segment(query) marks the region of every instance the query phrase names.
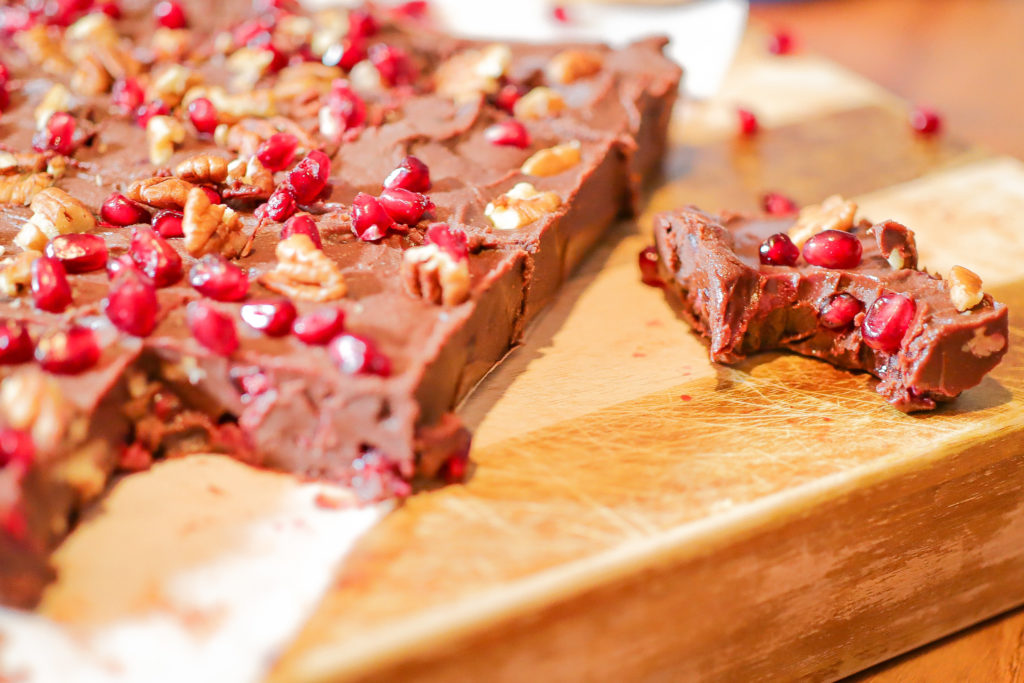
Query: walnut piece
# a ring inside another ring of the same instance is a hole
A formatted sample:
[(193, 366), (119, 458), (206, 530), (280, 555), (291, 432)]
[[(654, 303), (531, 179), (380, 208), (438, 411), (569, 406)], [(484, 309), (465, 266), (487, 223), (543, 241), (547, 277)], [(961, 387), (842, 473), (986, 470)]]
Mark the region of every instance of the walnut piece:
[(318, 62), (303, 62), (283, 68), (278, 74), (273, 87), (274, 96), (281, 100), (319, 95), (326, 95), (330, 91), (332, 82), (343, 76), (343, 71), (339, 67), (328, 66)]
[(343, 276), (335, 263), (304, 234), (295, 234), (278, 243), (276, 250), (278, 262), (274, 269), (260, 276), (259, 282), (271, 290), (289, 297), (302, 300), (320, 302), (340, 299), (347, 294), (347, 286)]
[(457, 102), (473, 100), (481, 95), (492, 94), (498, 91), (501, 79), (505, 74), (511, 63), (512, 55), (509, 46), (500, 44), (494, 44), (478, 50), (468, 50), (454, 55), (439, 66), (435, 76), (436, 92), (452, 98)]
[(581, 145), (579, 141), (570, 141), (550, 148), (539, 150), (529, 157), (521, 166), (521, 172), (528, 175), (545, 177), (560, 174), (581, 162)]
[(19, 429), (31, 430), (33, 441), (38, 449), (45, 452), (54, 450), (58, 447), (73, 416), (73, 411), (62, 395), (56, 380), (50, 375), (34, 367), (19, 368), (0, 384), (0, 410), (5, 416), (10, 426)]
[(979, 358), (984, 358), (1004, 350), (1007, 345), (1007, 340), (1005, 336), (1000, 333), (987, 334), (985, 329), (979, 327), (975, 329), (972, 338), (965, 343), (962, 347), (963, 351), (968, 352)]
[(426, 244), (422, 246), (410, 248), (404, 252), (401, 267), (401, 278), (406, 289), (411, 295), (433, 303), (449, 306), (457, 305), (468, 299), (470, 290), (470, 277), (467, 259), (457, 260), (434, 244)]
[(174, 175), (190, 183), (201, 184), (221, 184), (227, 179), (229, 163), (227, 159), (213, 154), (200, 154), (188, 158), (177, 165), (174, 170)]
[(542, 86), (538, 86), (528, 92), (516, 101), (513, 110), (516, 117), (523, 120), (534, 120), (554, 117), (566, 109), (566, 105), (560, 94), (553, 89)]
[(12, 298), (19, 296), (29, 289), (31, 278), (31, 267), (33, 262), (43, 254), (39, 251), (33, 250), (27, 250), (15, 256), (8, 257), (0, 261), (0, 291), (6, 296)]
[(222, 193), (222, 197), (229, 198), (266, 199), (273, 193), (274, 183), (273, 175), (255, 155), (246, 160), (241, 158), (233, 161), (227, 166), (227, 185)]
[(187, 56), (191, 40), (191, 31), (187, 29), (173, 29), (165, 27), (159, 27), (153, 32), (150, 45), (157, 60), (167, 62), (180, 62)]
[(234, 124), (246, 118), (270, 118), (276, 114), (276, 99), (272, 90), (266, 89), (250, 89), (244, 92), (230, 93), (220, 86), (198, 86), (189, 89), (181, 103), (186, 106), (199, 97), (208, 98), (216, 108), (219, 120), (226, 124)]
[(838, 195), (832, 195), (824, 200), (820, 205), (808, 205), (801, 210), (795, 223), (788, 231), (788, 236), (799, 249), (812, 236), (826, 230), (848, 231), (853, 227), (857, 208), (857, 204)]
[(546, 71), (550, 80), (562, 84), (569, 84), (586, 77), (596, 74), (603, 68), (603, 58), (601, 54), (593, 50), (577, 49), (569, 49), (561, 52), (554, 56), (547, 65)]
[(168, 209), (180, 211), (184, 208), (190, 190), (195, 186), (176, 177), (153, 177), (134, 182), (126, 191), (125, 195), (132, 200), (159, 209)]
[(114, 81), (98, 57), (90, 54), (85, 56), (79, 61), (71, 78), (71, 87), (76, 93), (87, 96), (94, 96), (107, 92)]
[(14, 238), (14, 242), (26, 250), (42, 251), (49, 240), (63, 234), (91, 231), (95, 226), (95, 219), (86, 206), (57, 187), (49, 187), (40, 191), (32, 199), (29, 206), (34, 213)]
[(559, 208), (562, 203), (560, 196), (552, 191), (539, 192), (531, 183), (523, 182), (516, 185), (503, 195), (498, 197), (486, 206), (485, 214), (496, 228), (503, 230), (510, 230), (522, 227)]
[(200, 188), (194, 187), (189, 191), (183, 211), (182, 229), (184, 234), (184, 244), (187, 251), (196, 258), (209, 253), (218, 253), (228, 258), (237, 257), (245, 246), (247, 238), (242, 229), (241, 218), (234, 210), (222, 204), (213, 204), (206, 193)]
[(186, 93), (195, 84), (197, 77), (191, 70), (179, 64), (169, 64), (155, 75), (147, 91), (147, 99), (160, 99), (169, 107), (174, 107), (182, 101)]
[(157, 115), (150, 118), (147, 124), (146, 129), (149, 159), (153, 165), (162, 165), (168, 162), (173, 155), (176, 146), (184, 142), (186, 134), (184, 126), (176, 119), (170, 116)]
[(44, 189), (51, 186), (65, 172), (66, 164), (64, 157), (54, 157), (48, 161), (45, 155), (37, 153), (13, 153), (0, 151), (0, 205), (28, 205), (34, 196)]
[(73, 68), (73, 64), (64, 53), (58, 41), (53, 38), (47, 26), (43, 24), (38, 24), (26, 30), (15, 33), (13, 37), (15, 42), (34, 64), (38, 65), (49, 74), (59, 76), (66, 74)]
[(975, 307), (982, 301), (984, 295), (982, 279), (969, 269), (954, 265), (948, 275), (947, 280), (949, 287), (950, 298), (957, 310), (963, 312)]

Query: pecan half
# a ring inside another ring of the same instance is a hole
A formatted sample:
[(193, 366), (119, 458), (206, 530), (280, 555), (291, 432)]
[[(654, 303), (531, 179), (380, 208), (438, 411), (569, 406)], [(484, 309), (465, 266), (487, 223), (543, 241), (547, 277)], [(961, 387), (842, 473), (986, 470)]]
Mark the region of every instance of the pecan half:
[(552, 81), (562, 84), (568, 84), (580, 79), (596, 74), (603, 68), (603, 58), (601, 54), (593, 50), (577, 49), (569, 49), (559, 53), (550, 60), (546, 70), (548, 76)]
[(581, 161), (581, 146), (579, 141), (573, 141), (537, 151), (521, 165), (521, 172), (528, 175), (540, 176), (542, 177), (556, 175), (573, 167)]
[(174, 175), (190, 183), (201, 184), (219, 184), (224, 182), (228, 176), (229, 163), (227, 159), (213, 154), (200, 154), (188, 158), (178, 164), (174, 170)]
[(247, 242), (240, 217), (234, 210), (222, 204), (213, 204), (206, 193), (200, 188), (194, 187), (189, 191), (183, 211), (182, 225), (185, 249), (193, 256), (198, 257), (211, 253), (218, 253), (228, 258), (238, 257)]
[(796, 221), (787, 233), (797, 247), (801, 247), (812, 236), (826, 230), (848, 231), (853, 227), (857, 208), (857, 204), (838, 195), (832, 195), (818, 205), (810, 205), (802, 208)]
[(57, 187), (49, 187), (40, 191), (32, 199), (29, 206), (34, 213), (14, 238), (14, 242), (24, 249), (42, 251), (49, 240), (62, 234), (91, 231), (95, 226), (95, 219), (86, 206)]
[(274, 269), (260, 276), (259, 280), (261, 284), (271, 290), (289, 297), (302, 300), (320, 302), (340, 299), (347, 294), (347, 286), (343, 276), (335, 263), (304, 234), (295, 234), (278, 243), (276, 250), (278, 262)]
[(485, 214), (496, 228), (503, 230), (510, 230), (522, 227), (558, 209), (562, 203), (560, 196), (552, 191), (539, 192), (531, 183), (523, 182), (516, 185), (504, 194), (496, 198), (485, 207)]
[(253, 156), (248, 159), (237, 159), (228, 165), (227, 174), (227, 184), (221, 195), (226, 198), (265, 199), (269, 198), (274, 189), (274, 183), (273, 174), (261, 163), (257, 157)]
[(132, 200), (159, 209), (170, 209), (179, 211), (183, 209), (186, 203), (189, 192), (194, 186), (190, 183), (175, 177), (152, 177), (134, 182), (126, 191), (125, 195)]
[(467, 259), (457, 260), (434, 244), (426, 244), (422, 246), (407, 249), (403, 254), (400, 274), (406, 291), (413, 296), (438, 304), (449, 306), (457, 305), (468, 299), (470, 291), (470, 277)]

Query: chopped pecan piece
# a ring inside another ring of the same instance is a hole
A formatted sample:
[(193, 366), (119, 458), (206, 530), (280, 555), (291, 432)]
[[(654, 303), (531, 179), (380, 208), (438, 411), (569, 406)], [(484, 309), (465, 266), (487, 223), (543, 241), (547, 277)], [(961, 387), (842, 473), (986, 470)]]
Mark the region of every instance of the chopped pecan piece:
[(984, 296), (983, 285), (981, 278), (971, 270), (960, 266), (953, 266), (949, 272), (947, 280), (949, 288), (950, 298), (957, 310), (963, 312), (975, 307), (981, 302)]
[(66, 163), (63, 157), (54, 157), (48, 161), (46, 155), (37, 153), (19, 154), (0, 151), (0, 205), (28, 205), (34, 196), (44, 189), (51, 186), (64, 172)]
[(51, 117), (54, 113), (64, 111), (71, 111), (74, 102), (70, 92), (63, 84), (56, 83), (49, 89), (35, 109), (33, 113), (37, 129), (40, 130), (44, 128)]
[(39, 66), (48, 73), (58, 76), (64, 75), (71, 71), (73, 64), (64, 53), (60, 44), (51, 34), (48, 27), (42, 24), (38, 24), (28, 29), (15, 33), (13, 37), (15, 42), (34, 64)]
[(229, 93), (223, 88), (219, 86), (201, 86), (191, 88), (187, 93), (183, 101), (184, 106), (201, 97), (205, 97), (213, 103), (217, 111), (219, 120), (226, 124), (233, 124), (248, 118), (269, 118), (274, 116), (277, 110), (276, 99), (272, 90), (266, 89), (251, 89), (245, 92), (235, 93)]
[(838, 195), (832, 195), (818, 205), (810, 205), (801, 209), (797, 220), (788, 232), (791, 241), (798, 247), (802, 247), (807, 240), (814, 235), (827, 230), (849, 231), (853, 227), (857, 208), (857, 204)]
[(561, 52), (554, 56), (549, 63), (546, 70), (549, 78), (556, 83), (569, 84), (578, 80), (598, 73), (603, 65), (603, 58), (600, 53), (592, 50), (578, 49), (570, 49)]
[(282, 132), (294, 135), (299, 141), (299, 148), (295, 154), (301, 154), (301, 149), (309, 150), (318, 147), (317, 143), (303, 127), (293, 120), (282, 117), (274, 117), (267, 119), (252, 117), (247, 117), (230, 126), (221, 126), (215, 136), (216, 141), (221, 145), (246, 157), (255, 155), (260, 145), (276, 133)]
[(34, 367), (25, 367), (14, 372), (0, 384), (0, 407), (10, 426), (19, 429), (30, 430), (36, 447), (45, 451), (52, 451), (60, 444), (73, 415), (70, 405), (64, 398), (56, 381), (52, 376)]
[(11, 298), (19, 296), (27, 290), (30, 284), (32, 263), (38, 258), (42, 256), (41, 252), (33, 250), (27, 250), (15, 256), (8, 257), (0, 261), (0, 292)]
[(181, 62), (188, 53), (191, 41), (192, 33), (189, 29), (173, 29), (165, 27), (159, 27), (154, 32), (151, 39), (151, 47), (157, 60), (168, 62)]
[(274, 183), (273, 174), (261, 163), (257, 157), (253, 156), (247, 160), (237, 159), (228, 165), (227, 174), (227, 184), (222, 194), (225, 198), (268, 199), (274, 190)]
[(566, 105), (560, 94), (556, 91), (543, 86), (533, 88), (514, 103), (513, 111), (516, 117), (525, 120), (534, 120), (554, 117), (566, 109)]
[(150, 118), (146, 127), (149, 158), (150, 162), (155, 165), (162, 165), (168, 162), (173, 155), (176, 146), (184, 142), (186, 134), (184, 126), (176, 119), (170, 116), (157, 115)]
[(77, 93), (87, 96), (95, 96), (106, 92), (112, 84), (113, 80), (98, 57), (90, 54), (85, 56), (79, 61), (71, 78), (71, 87)]
[(284, 100), (315, 95), (326, 95), (330, 90), (332, 82), (344, 74), (340, 68), (325, 65), (319, 62), (303, 62), (287, 67), (280, 71), (273, 87), (273, 91), (276, 98)]
[(234, 210), (222, 204), (213, 204), (206, 192), (197, 187), (193, 187), (188, 194), (183, 213), (182, 226), (185, 248), (193, 256), (198, 257), (211, 253), (218, 253), (227, 258), (238, 257), (247, 242), (240, 217)]
[(869, 231), (875, 238), (883, 257), (887, 259), (891, 267), (895, 270), (917, 268), (918, 258), (915, 239), (913, 233), (900, 223), (891, 220), (887, 220), (872, 226)]
[(412, 295), (434, 303), (449, 306), (457, 305), (468, 299), (470, 290), (470, 277), (467, 259), (454, 258), (434, 244), (427, 244), (404, 251), (401, 269), (401, 277), (406, 290)]
[(125, 194), (131, 200), (159, 209), (169, 209), (179, 211), (183, 209), (186, 203), (189, 192), (194, 186), (190, 183), (176, 177), (153, 177), (137, 181), (129, 187)]
[(278, 243), (276, 250), (278, 262), (274, 269), (262, 275), (259, 279), (260, 283), (269, 289), (294, 299), (319, 302), (340, 299), (347, 294), (347, 286), (343, 276), (335, 263), (321, 250), (317, 248), (309, 236), (304, 234), (294, 234)]
[(560, 196), (552, 191), (539, 192), (531, 183), (523, 182), (516, 185), (506, 193), (498, 197), (486, 206), (485, 214), (497, 229), (510, 230), (525, 226), (541, 217), (558, 209), (562, 203)]
[(556, 175), (571, 168), (579, 163), (581, 159), (581, 146), (579, 141), (573, 141), (537, 151), (522, 164), (521, 172), (528, 175), (540, 176), (542, 177)]
[(478, 50), (469, 50), (456, 54), (438, 67), (435, 77), (436, 90), (439, 94), (448, 96), (457, 101), (464, 101), (473, 99), (483, 95), (496, 93), (500, 85), (500, 80), (505, 74), (511, 62), (512, 56), (508, 45), (494, 44)]
[(38, 192), (32, 199), (30, 204), (33, 214), (14, 238), (14, 242), (26, 250), (42, 251), (49, 240), (62, 234), (91, 231), (95, 226), (95, 219), (86, 206), (57, 187), (48, 187)]

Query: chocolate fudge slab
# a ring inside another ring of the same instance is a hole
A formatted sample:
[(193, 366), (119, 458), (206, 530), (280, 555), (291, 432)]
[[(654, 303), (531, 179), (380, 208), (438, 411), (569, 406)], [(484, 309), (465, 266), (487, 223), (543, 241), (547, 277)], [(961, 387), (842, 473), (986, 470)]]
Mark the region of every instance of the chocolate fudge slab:
[[(862, 221), (849, 228), (863, 249), (860, 264), (850, 268), (829, 268), (811, 265), (802, 259), (794, 266), (762, 264), (759, 247), (772, 236), (792, 230), (795, 220), (735, 215), (716, 216), (688, 207), (655, 216), (654, 233), (666, 294), (679, 313), (709, 341), (712, 361), (730, 364), (762, 350), (784, 349), (828, 362), (842, 368), (867, 371), (880, 379), (877, 391), (902, 411), (928, 410), (978, 384), (1006, 353), (1008, 336), (1007, 308), (985, 294), (966, 310), (957, 310), (950, 281), (917, 269), (913, 233), (891, 221), (873, 225)], [(914, 302), (914, 311), (894, 349), (880, 349), (865, 342), (865, 320), (870, 326), (873, 306), (883, 295), (899, 294)], [(824, 313), (840, 295), (853, 306), (849, 321), (838, 327)]]

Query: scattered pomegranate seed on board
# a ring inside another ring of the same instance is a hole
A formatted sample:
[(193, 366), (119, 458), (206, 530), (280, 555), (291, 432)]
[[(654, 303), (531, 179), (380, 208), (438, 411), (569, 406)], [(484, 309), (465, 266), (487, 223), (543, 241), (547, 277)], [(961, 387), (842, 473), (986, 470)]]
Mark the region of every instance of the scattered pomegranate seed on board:
[(747, 137), (755, 135), (759, 130), (759, 123), (755, 114), (750, 110), (743, 108), (737, 108), (736, 112), (738, 121), (738, 128), (740, 135)]
[(922, 106), (916, 106), (910, 111), (909, 118), (910, 125), (914, 131), (921, 135), (926, 136), (934, 135), (940, 132), (942, 127), (942, 120), (936, 111), (930, 108)]

